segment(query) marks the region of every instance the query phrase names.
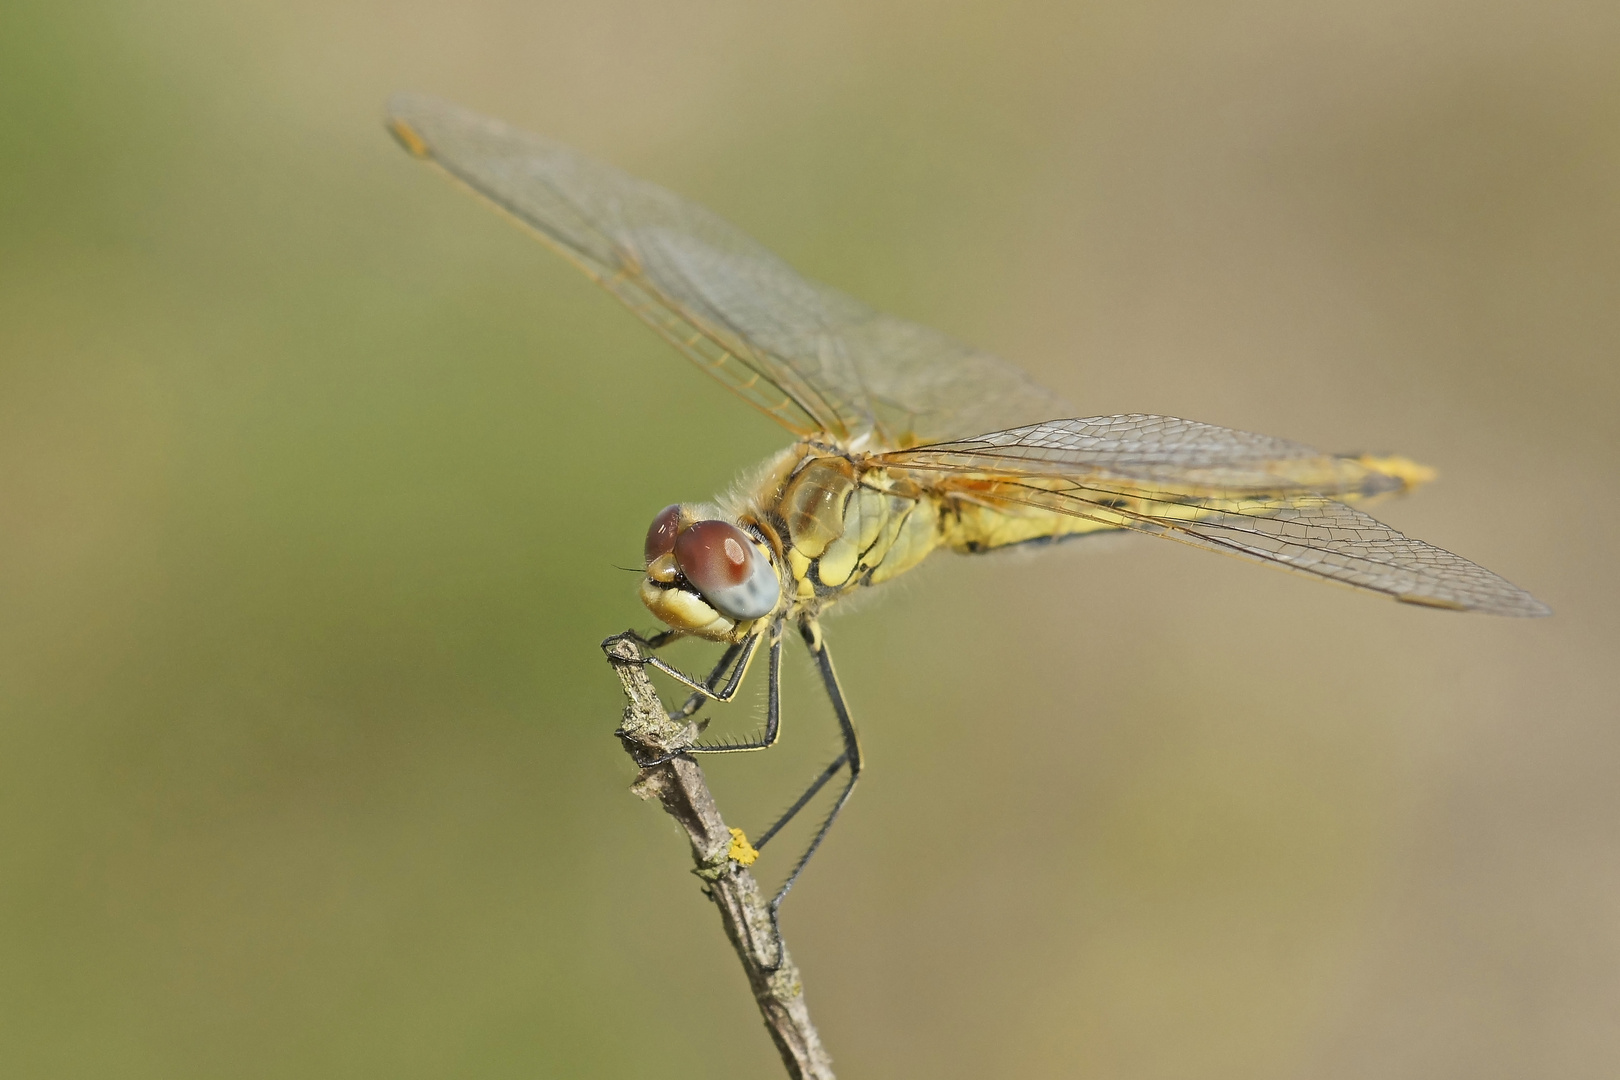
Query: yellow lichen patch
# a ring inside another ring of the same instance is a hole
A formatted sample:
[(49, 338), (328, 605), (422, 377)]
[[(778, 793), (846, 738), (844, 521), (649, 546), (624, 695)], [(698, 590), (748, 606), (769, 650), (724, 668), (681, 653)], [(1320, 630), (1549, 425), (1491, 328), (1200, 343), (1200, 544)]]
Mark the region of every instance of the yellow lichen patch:
[(733, 827), (728, 829), (732, 837), (728, 850), (728, 858), (736, 862), (741, 866), (747, 867), (753, 864), (759, 856), (759, 852), (749, 843), (743, 830)]

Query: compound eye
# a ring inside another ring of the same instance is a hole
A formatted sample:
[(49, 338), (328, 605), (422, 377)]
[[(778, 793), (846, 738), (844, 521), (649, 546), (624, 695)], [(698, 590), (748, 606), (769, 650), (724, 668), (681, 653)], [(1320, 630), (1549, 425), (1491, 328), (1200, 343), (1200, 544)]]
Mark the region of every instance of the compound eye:
[(780, 585), (768, 559), (759, 551), (751, 537), (740, 528), (725, 521), (709, 520), (695, 523), (679, 533), (674, 542), (674, 559), (682, 574), (717, 611), (738, 622), (762, 617), (774, 609), (779, 599)]
[(675, 504), (666, 507), (656, 515), (646, 537), (644, 550), (646, 563), (650, 563), (660, 556), (673, 552), (680, 523), (680, 504)]

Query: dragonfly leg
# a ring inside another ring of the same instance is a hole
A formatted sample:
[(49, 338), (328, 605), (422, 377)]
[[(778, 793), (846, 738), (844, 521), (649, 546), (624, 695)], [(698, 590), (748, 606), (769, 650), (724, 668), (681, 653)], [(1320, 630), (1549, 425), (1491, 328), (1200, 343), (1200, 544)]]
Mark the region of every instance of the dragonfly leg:
[[(752, 647), (753, 642), (731, 644), (708, 677), (699, 684), (691, 677), (659, 659), (643, 655), (641, 662), (669, 674), (684, 685), (698, 687), (680, 708), (669, 715), (677, 720), (690, 717), (710, 698), (728, 702), (740, 680), (741, 667), (734, 672), (725, 689), (715, 693), (715, 688), (726, 668), (737, 660), (745, 646)], [(670, 643), (688, 636), (686, 631), (671, 629), (646, 637), (632, 629), (604, 640), (603, 647), (617, 640), (630, 640), (651, 653)]]
[[(701, 698), (729, 702), (736, 692), (756, 649), (761, 635), (756, 634), (745, 641), (729, 648), (722, 658), (721, 662), (708, 678), (701, 681), (673, 666), (656, 655), (642, 655), (640, 662), (671, 677)], [(631, 640), (651, 652), (685, 635), (679, 631), (667, 631), (648, 638), (630, 630), (605, 640), (603, 646), (617, 640)], [(720, 672), (733, 658), (737, 658), (737, 666), (723, 689), (717, 691), (712, 687)], [(688, 702), (679, 712), (679, 716), (689, 716), (697, 707)]]
[(674, 641), (688, 636), (687, 632), (671, 628), (664, 630), (655, 634), (651, 637), (647, 637), (632, 629), (623, 632), (606, 639), (603, 643), (604, 648), (611, 642), (619, 640), (630, 640), (651, 650), (657, 650)]
[[(710, 694), (695, 690), (680, 708), (670, 713), (671, 720), (679, 720), (689, 718), (697, 712), (713, 693), (716, 687), (720, 685), (725, 671), (737, 661), (744, 647), (744, 643), (736, 643), (729, 646), (704, 682)], [(738, 678), (737, 671), (733, 671), (733, 678)]]
[[(748, 752), (770, 748), (778, 739), (780, 731), (780, 699), (781, 637), (782, 625), (780, 620), (770, 628), (768, 703), (765, 730), (759, 738), (742, 742), (710, 745), (695, 744), (644, 763), (644, 768), (687, 754)], [(705, 690), (706, 695), (721, 701), (729, 701), (736, 691), (762, 635), (758, 635), (732, 648), (743, 650), (733, 668), (726, 687), (717, 693)], [(711, 683), (718, 678), (730, 656), (730, 649), (711, 677)], [(674, 717), (689, 715), (685, 705)], [(703, 694), (694, 694), (688, 705), (694, 700), (702, 701)]]
[(814, 659), (837, 718), (845, 750), (828, 765), (803, 794), (753, 845), (760, 850), (847, 765), (848, 776), (836, 801), (805, 850), (770, 902), (769, 911), (780, 957), (782, 948), (778, 912), (787, 895), (823, 841), (853, 791), (860, 774), (862, 762), (858, 738), (830, 656), (817, 623), (805, 619), (800, 626), (802, 636)]

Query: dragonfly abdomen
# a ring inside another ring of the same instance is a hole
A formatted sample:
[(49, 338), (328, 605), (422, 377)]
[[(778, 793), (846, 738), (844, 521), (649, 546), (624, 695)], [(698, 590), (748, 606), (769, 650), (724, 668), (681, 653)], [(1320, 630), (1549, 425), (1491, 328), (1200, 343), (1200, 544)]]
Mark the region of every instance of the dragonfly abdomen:
[(1060, 541), (1120, 528), (1110, 508), (1099, 506), (1097, 517), (1082, 517), (1030, 505), (994, 500), (994, 485), (987, 484), (983, 502), (974, 499), (971, 492), (954, 493), (942, 517), (942, 544), (959, 553), (978, 554), (1016, 546)]

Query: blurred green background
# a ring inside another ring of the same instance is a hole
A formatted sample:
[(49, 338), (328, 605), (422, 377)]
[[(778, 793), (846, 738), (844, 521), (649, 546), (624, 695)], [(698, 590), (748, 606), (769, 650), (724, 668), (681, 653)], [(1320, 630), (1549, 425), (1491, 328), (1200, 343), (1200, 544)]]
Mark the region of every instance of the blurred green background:
[[(379, 123), (390, 90), (423, 89), (557, 137), (711, 205), (813, 275), (1016, 360), (1090, 413), (1160, 411), (1348, 450), (1398, 450), (1440, 468), (1442, 481), (1379, 516), (1491, 567), (1550, 602), (1557, 617), (1532, 623), (1417, 610), (1152, 541), (934, 566), (828, 626), (871, 761), (869, 778), (783, 914), (824, 1038), (848, 1077), (1612, 1077), (1620, 1067), (1620, 622), (1615, 565), (1620, 251), (1620, 8), (1611, 1), (982, 4), (72, 3), (8, 0), (0, 30), (0, 1074), (26, 1078), (776, 1076), (774, 1054), (672, 824), (625, 793), (632, 771), (612, 737), (622, 701), (596, 642), (627, 625), (648, 626), (630, 576), (650, 516), (668, 501), (704, 498), (785, 441), (558, 260), (400, 153)], [(728, 817), (756, 831), (836, 745), (829, 715), (796, 656), (781, 750), (709, 767)], [(745, 733), (760, 714), (753, 692), (723, 722)]]

